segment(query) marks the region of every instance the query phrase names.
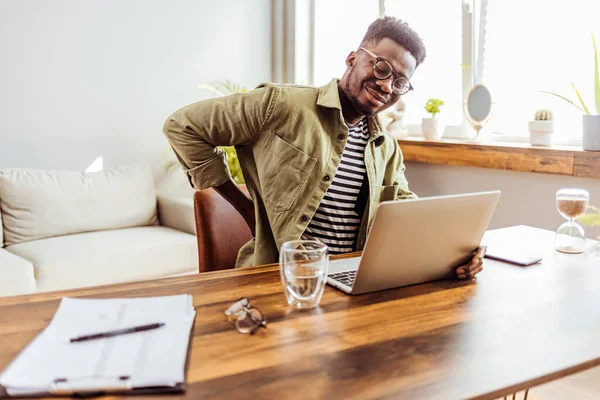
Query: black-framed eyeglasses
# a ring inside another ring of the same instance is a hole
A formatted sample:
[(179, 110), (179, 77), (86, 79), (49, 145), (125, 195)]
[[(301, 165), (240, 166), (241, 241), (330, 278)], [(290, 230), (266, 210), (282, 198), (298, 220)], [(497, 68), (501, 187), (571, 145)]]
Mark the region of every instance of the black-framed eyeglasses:
[(395, 73), (392, 67), (388, 61), (378, 56), (372, 52), (360, 46), (358, 50), (363, 50), (372, 57), (376, 59), (373, 63), (373, 74), (378, 79), (383, 80), (393, 76), (392, 90), (397, 95), (403, 95), (414, 89), (408, 79)]
[(230, 321), (235, 321), (236, 329), (241, 333), (248, 333), (253, 334), (257, 332), (260, 327), (266, 328), (267, 322), (266, 318), (262, 312), (258, 308), (251, 306), (248, 298), (242, 297), (225, 310), (225, 314)]

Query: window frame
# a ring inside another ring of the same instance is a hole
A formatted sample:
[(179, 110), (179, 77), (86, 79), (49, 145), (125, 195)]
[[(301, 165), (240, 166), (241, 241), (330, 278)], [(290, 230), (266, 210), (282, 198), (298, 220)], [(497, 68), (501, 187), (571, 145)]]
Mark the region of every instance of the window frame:
[[(484, 60), (486, 41), (485, 35), (486, 29), (488, 0), (461, 0), (462, 28), (462, 65), (475, 67), (463, 68), (462, 79), (462, 99), (463, 109), (460, 125), (447, 125), (443, 137), (451, 139), (467, 139), (473, 135), (472, 130), (464, 112), (464, 105), (469, 92), (474, 85), (482, 82), (485, 59)], [(292, 22), (297, 25), (293, 28), (296, 35), (310, 35), (307, 39), (301, 41), (294, 37), (288, 38), (287, 46), (291, 46), (293, 52), (296, 56), (292, 62), (290, 77), (294, 77), (292, 82), (314, 84), (315, 32), (315, 4), (316, 0), (289, 0), (295, 12), (295, 17)], [(530, 141), (528, 136), (515, 135), (508, 132), (496, 132), (488, 130), (485, 140), (492, 142), (501, 142), (526, 143)], [(581, 137), (565, 137), (555, 136), (552, 142), (557, 145), (581, 146), (582, 142)], [(409, 136), (421, 136), (421, 124), (407, 124)], [(386, 15), (385, 0), (378, 0), (379, 16)], [(310, 21), (308, 29), (298, 29), (299, 24), (306, 25), (306, 21)], [(309, 53), (309, 58), (303, 56)], [(299, 47), (297, 43), (303, 43)]]

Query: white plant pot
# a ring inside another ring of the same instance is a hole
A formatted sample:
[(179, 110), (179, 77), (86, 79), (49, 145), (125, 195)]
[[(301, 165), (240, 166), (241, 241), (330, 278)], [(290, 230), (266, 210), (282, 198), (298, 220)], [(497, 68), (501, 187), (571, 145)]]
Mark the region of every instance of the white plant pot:
[(600, 115), (593, 115), (583, 114), (583, 127), (582, 146), (584, 150), (595, 151), (600, 151)]
[(444, 128), (443, 124), (439, 120), (438, 118), (434, 117), (428, 118), (422, 118), (422, 133), (426, 140), (439, 140), (443, 134)]
[(541, 121), (538, 120), (529, 122), (530, 142), (533, 145), (546, 146), (550, 146), (552, 139), (552, 135), (554, 131), (554, 121)]

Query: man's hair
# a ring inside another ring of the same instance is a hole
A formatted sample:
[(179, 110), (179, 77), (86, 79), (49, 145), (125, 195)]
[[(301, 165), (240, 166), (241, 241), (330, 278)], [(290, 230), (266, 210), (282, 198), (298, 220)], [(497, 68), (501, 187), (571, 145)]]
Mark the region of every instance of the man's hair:
[(417, 66), (423, 62), (426, 56), (426, 48), (421, 38), (406, 22), (391, 16), (385, 16), (377, 19), (370, 25), (360, 45), (368, 43), (378, 44), (384, 38), (388, 38), (401, 45), (414, 56), (417, 62)]

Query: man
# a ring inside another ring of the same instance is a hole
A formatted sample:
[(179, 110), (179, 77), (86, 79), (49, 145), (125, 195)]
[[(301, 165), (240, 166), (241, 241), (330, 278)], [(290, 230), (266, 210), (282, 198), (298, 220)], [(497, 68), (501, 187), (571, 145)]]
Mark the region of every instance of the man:
[[(317, 239), (327, 244), (332, 254), (362, 249), (377, 207), (381, 201), (416, 197), (409, 189), (404, 174), (403, 156), (396, 140), (380, 126), (375, 115), (395, 104), (401, 96), (413, 88), (409, 81), (417, 67), (425, 59), (425, 48), (421, 39), (407, 24), (393, 17), (381, 17), (371, 24), (357, 51), (352, 51), (346, 59), (347, 69), (342, 78), (320, 88), (287, 85), (263, 84), (251, 92), (198, 102), (176, 112), (166, 122), (163, 129), (195, 190), (213, 187), (239, 211), (248, 224), (255, 237), (238, 252), (237, 267), (277, 262), (279, 248), (286, 240)], [(252, 201), (232, 182), (223, 151), (215, 146), (235, 146)], [(457, 269), (458, 278), (471, 278), (481, 270), (483, 253), (479, 250), (470, 263)]]

